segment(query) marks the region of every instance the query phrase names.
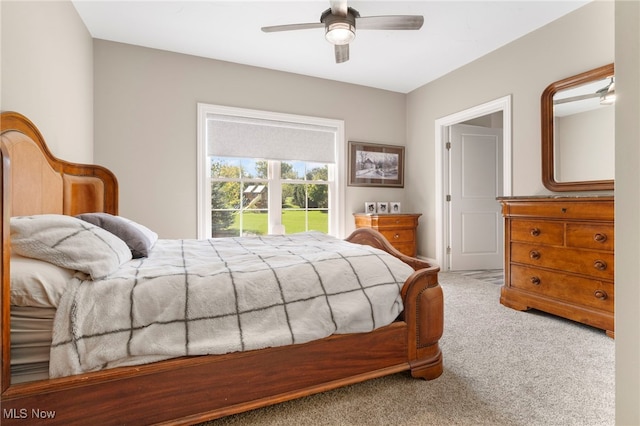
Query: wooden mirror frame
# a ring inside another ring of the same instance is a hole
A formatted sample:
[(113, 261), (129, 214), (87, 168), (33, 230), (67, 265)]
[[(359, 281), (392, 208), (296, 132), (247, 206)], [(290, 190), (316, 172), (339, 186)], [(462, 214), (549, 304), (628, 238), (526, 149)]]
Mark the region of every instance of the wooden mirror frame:
[(554, 169), (554, 120), (553, 97), (559, 91), (571, 88), (593, 81), (605, 78), (614, 74), (614, 64), (610, 64), (555, 82), (549, 85), (544, 91), (541, 98), (541, 122), (542, 130), (541, 134), (542, 148), (542, 180), (545, 187), (550, 190), (559, 192), (570, 191), (601, 191), (614, 189), (614, 180), (568, 181), (556, 181)]

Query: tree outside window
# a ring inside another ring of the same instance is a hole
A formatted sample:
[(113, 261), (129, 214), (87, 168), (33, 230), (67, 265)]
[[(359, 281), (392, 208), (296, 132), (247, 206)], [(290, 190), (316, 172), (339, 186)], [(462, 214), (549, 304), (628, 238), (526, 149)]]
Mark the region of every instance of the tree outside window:
[[(221, 237), (251, 235), (264, 235), (268, 233), (269, 214), (279, 217), (278, 222), (284, 225), (286, 233), (302, 232), (313, 230), (328, 232), (329, 198), (329, 165), (307, 162), (263, 160), (240, 158), (210, 157), (211, 177), (211, 209), (212, 237)], [(280, 203), (269, 199), (269, 188), (277, 188), (281, 196)]]

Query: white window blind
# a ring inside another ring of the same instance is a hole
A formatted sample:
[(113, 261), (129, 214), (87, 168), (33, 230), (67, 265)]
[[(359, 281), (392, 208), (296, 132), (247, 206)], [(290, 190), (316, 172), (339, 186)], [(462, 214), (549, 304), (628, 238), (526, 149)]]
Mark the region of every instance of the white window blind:
[(322, 163), (336, 163), (336, 129), (332, 127), (312, 124), (289, 122), (216, 114), (207, 114), (207, 150), (209, 154), (215, 156), (255, 158), (274, 160), (289, 160), (308, 161)]

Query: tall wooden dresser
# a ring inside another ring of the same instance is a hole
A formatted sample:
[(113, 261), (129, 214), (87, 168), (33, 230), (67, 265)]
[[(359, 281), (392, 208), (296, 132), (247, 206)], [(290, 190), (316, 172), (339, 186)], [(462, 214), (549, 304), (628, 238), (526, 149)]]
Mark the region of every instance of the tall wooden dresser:
[(356, 228), (371, 228), (378, 231), (397, 249), (404, 254), (413, 257), (417, 255), (417, 248), (416, 229), (418, 225), (418, 220), (421, 214), (376, 214), (354, 213)]
[(500, 303), (508, 307), (519, 310), (536, 309), (603, 329), (614, 338), (614, 196), (574, 197), (558, 197), (517, 197), (499, 198), (505, 220), (505, 283), (501, 291)]

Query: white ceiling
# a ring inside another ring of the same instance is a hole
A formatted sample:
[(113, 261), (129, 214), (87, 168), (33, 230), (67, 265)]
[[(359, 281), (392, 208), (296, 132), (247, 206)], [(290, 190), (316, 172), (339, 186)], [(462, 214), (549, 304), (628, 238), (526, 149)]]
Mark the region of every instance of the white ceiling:
[(266, 0), (250, 1), (109, 1), (77, 0), (73, 3), (93, 38), (102, 39), (261, 67), (406, 93), (440, 77), (586, 4), (591, 0), (473, 1), (350, 1), (348, 5), (358, 10), (361, 16), (405, 14), (423, 15), (425, 20), (422, 29), (417, 31), (396, 31), (356, 30), (357, 36), (350, 46), (350, 61), (340, 64), (335, 63), (332, 45), (325, 40), (323, 28), (265, 34), (260, 27), (294, 23), (319, 22), (321, 13), (329, 7), (329, 0), (270, 1)]

